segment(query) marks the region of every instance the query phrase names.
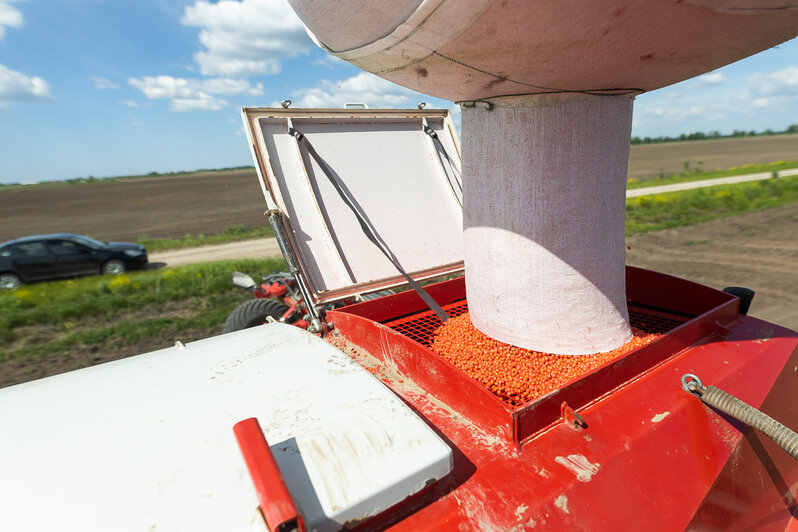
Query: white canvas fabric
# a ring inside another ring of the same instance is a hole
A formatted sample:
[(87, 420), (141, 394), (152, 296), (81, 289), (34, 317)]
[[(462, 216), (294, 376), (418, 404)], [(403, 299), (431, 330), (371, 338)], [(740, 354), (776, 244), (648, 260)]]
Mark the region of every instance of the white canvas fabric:
[(311, 32), (321, 40), (320, 44), (335, 52), (341, 52), (366, 45), (386, 36), (409, 17), (418, 7), (422, 0), (394, 0), (381, 2), (372, 0), (292, 0), (291, 5)]
[(788, 40), (798, 34), (798, 0), (611, 0), (590, 3), (579, 0), (394, 0), (337, 0), (333, 3), (289, 0), (322, 47), (359, 67), (405, 87), (477, 107), (464, 108), (462, 135), (465, 194), (465, 255), (468, 296), (474, 324), (490, 336), (509, 343), (553, 353), (578, 354), (612, 350), (631, 338), (624, 293), (624, 189), (633, 96), (694, 77)]
[(632, 113), (632, 97), (581, 96), (503, 101), (491, 110), (481, 107), (463, 108), (464, 234), (467, 297), (472, 321), (479, 330), (504, 342), (549, 353), (576, 355), (611, 350), (632, 339), (626, 306), (624, 228), (626, 174)]
[(697, 76), (788, 40), (798, 34), (798, 0), (610, 0), (587, 2), (580, 0), (434, 0), (338, 0), (330, 1), (288, 0), (323, 47), (359, 67), (407, 87), (445, 99), (460, 101), (536, 92), (619, 89), (649, 91)]

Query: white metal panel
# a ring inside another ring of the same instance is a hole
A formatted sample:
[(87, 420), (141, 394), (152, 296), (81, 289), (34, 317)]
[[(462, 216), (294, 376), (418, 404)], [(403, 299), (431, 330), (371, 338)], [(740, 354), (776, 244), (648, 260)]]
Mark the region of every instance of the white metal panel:
[[(245, 123), (259, 150), (255, 150), (258, 165), (267, 176), (272, 197), (289, 219), (292, 243), (314, 296), (324, 301), (349, 288), (365, 291), (371, 286), (398, 276), (398, 271), (362, 231), (356, 218), (316, 163), (287, 131), (289, 122), (303, 134), (338, 176), (341, 183), (405, 270), (412, 275), (443, 268), (453, 271), (460, 269), (463, 255), (462, 240), (462, 189), (459, 148), (447, 111), (379, 110), (307, 110), (247, 109)], [(423, 131), (424, 119), (437, 133), (449, 161)]]
[(319, 530), (333, 529), (349, 520), (372, 515), (396, 503), (451, 470), (451, 449), (385, 386), (341, 352), (308, 332), (288, 325), (270, 324), (73, 372), (0, 390), (0, 530), (27, 531), (216, 531), (235, 531), (261, 528), (255, 493), (232, 431), (233, 423), (257, 416), (289, 486), (308, 522)]

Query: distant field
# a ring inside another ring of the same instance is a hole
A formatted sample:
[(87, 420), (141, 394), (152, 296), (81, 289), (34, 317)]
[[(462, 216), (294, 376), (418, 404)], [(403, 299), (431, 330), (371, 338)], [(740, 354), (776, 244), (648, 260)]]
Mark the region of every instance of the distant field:
[[(175, 340), (188, 341), (219, 333), (228, 311), (250, 296), (230, 286), (229, 273), (236, 268), (255, 276), (284, 267), (280, 262), (236, 262), (150, 270), (112, 279), (100, 277), (27, 286), (17, 292), (0, 295), (0, 387), (172, 345)], [(795, 201), (797, 178), (781, 178), (754, 183), (679, 194), (661, 194), (627, 201), (627, 215), (638, 223), (629, 225), (630, 234), (640, 230), (673, 226), (674, 215), (696, 218), (698, 208), (712, 200), (713, 210), (732, 216), (695, 225), (628, 236), (627, 262), (691, 279), (718, 288), (731, 285), (749, 286), (758, 292), (751, 314), (793, 328), (798, 328), (796, 268), (798, 261), (798, 205)], [(231, 227), (255, 228), (267, 225), (263, 214), (265, 204), (254, 170), (236, 170), (80, 184), (0, 188), (0, 241), (27, 234), (67, 231), (82, 233), (108, 240), (137, 240), (141, 238), (180, 238), (188, 234), (218, 234)], [(798, 159), (798, 135), (632, 146), (629, 175), (642, 180), (684, 171), (685, 160), (693, 170), (701, 163), (703, 170)], [(780, 207), (739, 215), (761, 199), (768, 208), (791, 201)], [(755, 194), (775, 187), (777, 194)]]
[(627, 176), (640, 180), (646, 180), (658, 177), (660, 173), (667, 175), (683, 172), (686, 161), (692, 169), (700, 166), (705, 172), (719, 168), (725, 169), (751, 164), (759, 164), (798, 159), (798, 134), (782, 135), (664, 143), (659, 144), (635, 145), (631, 147)]
[[(6, 223), (0, 224), (0, 241), (30, 234), (53, 232), (76, 232), (107, 240), (135, 241), (141, 238), (181, 238), (187, 235), (213, 235), (235, 226), (251, 229), (268, 225), (263, 214), (266, 207), (254, 168), (170, 176), (148, 177), (67, 185), (61, 184), (0, 188), (0, 218)], [(684, 171), (686, 161), (692, 170), (699, 166), (707, 171), (717, 168), (739, 167), (744, 165), (798, 159), (798, 134), (643, 145), (632, 146), (629, 164), (629, 176), (640, 180), (655, 179), (661, 172), (667, 175)]]
[(51, 184), (0, 189), (0, 220), (9, 221), (0, 225), (0, 241), (31, 234), (55, 232), (72, 232), (85, 234), (104, 240), (136, 241), (139, 237), (162, 238), (179, 238), (189, 234), (216, 234), (234, 226), (249, 228), (268, 225), (264, 215), (265, 203), (254, 169), (173, 176), (168, 176), (66, 185)]

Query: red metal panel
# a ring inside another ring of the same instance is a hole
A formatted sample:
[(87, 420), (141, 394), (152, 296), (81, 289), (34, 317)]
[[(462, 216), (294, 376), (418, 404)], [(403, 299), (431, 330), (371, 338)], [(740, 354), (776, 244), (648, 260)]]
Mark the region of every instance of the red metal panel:
[[(405, 530), (516, 530), (538, 528), (561, 530), (666, 530), (736, 528), (785, 530), (798, 492), (798, 464), (766, 438), (744, 436), (746, 428), (712, 410), (681, 389), (680, 376), (689, 372), (763, 410), (789, 427), (798, 427), (798, 369), (798, 334), (737, 313), (738, 300), (728, 294), (661, 274), (630, 268), (628, 293), (634, 322), (645, 329), (666, 329), (686, 319), (655, 342), (515, 411), (476, 383), (427, 349), (428, 330), (434, 327), (414, 292), (395, 295), (391, 306), (379, 308), (381, 299), (329, 313), (338, 331), (397, 371), (405, 382), (387, 381), (388, 385), (436, 429), (455, 451), (455, 471), (409, 508), (400, 508), (367, 525)], [(462, 309), (462, 281), (430, 286), (438, 301), (459, 313)], [(562, 401), (577, 410), (588, 426), (580, 429), (560, 421)], [(383, 325), (364, 317), (379, 317)]]
[[(348, 307), (328, 314), (339, 332), (386, 363), (400, 367), (400, 372), (409, 375), (422, 387), (470, 419), (487, 423), (503, 434), (510, 434), (517, 446), (537, 432), (560, 420), (560, 406), (565, 401), (574, 409), (581, 408), (602, 395), (640, 375), (669, 357), (703, 338), (727, 330), (717, 324), (730, 324), (737, 319), (737, 299), (728, 294), (667, 275), (631, 267), (628, 271), (629, 286), (628, 291), (631, 324), (647, 332), (668, 334), (653, 342), (587, 374), (557, 390), (515, 409), (508, 406), (479, 383), (427, 349), (441, 321), (424, 304), (418, 295), (410, 291)], [(464, 279), (460, 278), (428, 286), (428, 290), (450, 315), (459, 315), (466, 311)], [(385, 326), (401, 333), (401, 337), (387, 333)], [(353, 314), (370, 320), (364, 321), (354, 319)], [(653, 293), (647, 289), (652, 286), (659, 287)], [(667, 305), (677, 306), (674, 312)]]
[[(411, 289), (392, 295), (346, 307), (346, 313), (354, 314), (380, 323), (397, 319), (404, 316), (409, 316), (429, 310), (421, 298)], [(465, 298), (465, 281), (463, 276), (448, 281), (432, 284), (425, 287), (428, 293), (441, 305), (446, 305)], [(375, 304), (375, 300), (380, 302)]]
[[(732, 419), (724, 416), (725, 420), (743, 435), (729, 460), (714, 482), (707, 496), (702, 502), (691, 523), (695, 528), (714, 529), (784, 530), (784, 521), (789, 519), (791, 515), (798, 516), (798, 486), (794, 482), (798, 463), (770, 439)], [(752, 391), (746, 382), (759, 372), (758, 368), (752, 368), (730, 385), (735, 386), (734, 395), (762, 401), (759, 409), (774, 418), (798, 429), (798, 402), (795, 397), (798, 386), (798, 348), (796, 348), (765, 398), (761, 400), (761, 389)], [(769, 371), (777, 370), (780, 361), (775, 357), (763, 353), (756, 365), (765, 367)]]
[(485, 430), (508, 441), (512, 440), (512, 428), (510, 422), (510, 409), (485, 387), (427, 349), (405, 336), (382, 325), (342, 311), (330, 311), (327, 316), (335, 323), (336, 328), (356, 345), (365, 350), (389, 367), (395, 368), (398, 373), (406, 376), (423, 389), (430, 391), (434, 390), (434, 395), (453, 409), (478, 424)]
[[(698, 529), (711, 522), (696, 517), (706, 501), (719, 500), (737, 507), (755, 523), (770, 523), (783, 531), (789, 514), (783, 501), (780, 511), (772, 511), (778, 501), (771, 477), (747, 473), (736, 461), (750, 459), (737, 450), (743, 437), (740, 428), (681, 390), (679, 379), (687, 370), (712, 377), (713, 383), (728, 390), (754, 386), (759, 389), (769, 389), (785, 361), (785, 349), (795, 349), (796, 338), (775, 338), (759, 348), (756, 338), (739, 335), (730, 342), (709, 342), (684, 352), (651, 371), (646, 377), (618, 390), (581, 410), (589, 428), (577, 431), (561, 423), (533, 437), (519, 452), (475, 438), (471, 430), (437, 409), (422, 409), (423, 414), (449, 438), (475, 467), (475, 472), (462, 484), (397, 525), (402, 530), (515, 530), (538, 528), (557, 530), (637, 530), (660, 531), (683, 530), (695, 524)], [(739, 476), (730, 478), (733, 485), (750, 484), (750, 494), (728, 500), (716, 487), (721, 474), (732, 466)], [(798, 471), (794, 464), (779, 464), (781, 479), (795, 493)], [(781, 419), (796, 427), (798, 415)], [(770, 358), (775, 364), (761, 366), (760, 357)], [(768, 504), (759, 508), (759, 499), (768, 498)], [(422, 404), (417, 397), (409, 401)]]

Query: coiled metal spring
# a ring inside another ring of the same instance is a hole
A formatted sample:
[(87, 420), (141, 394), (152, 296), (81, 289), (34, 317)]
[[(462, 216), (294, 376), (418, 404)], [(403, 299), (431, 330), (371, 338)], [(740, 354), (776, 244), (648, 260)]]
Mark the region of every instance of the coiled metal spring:
[(798, 461), (798, 434), (772, 418), (730, 394), (712, 386), (704, 387), (699, 378), (692, 374), (685, 374), (682, 378), (682, 386), (684, 390), (697, 396), (707, 405), (732, 417), (760, 431), (767, 436), (794, 458)]

